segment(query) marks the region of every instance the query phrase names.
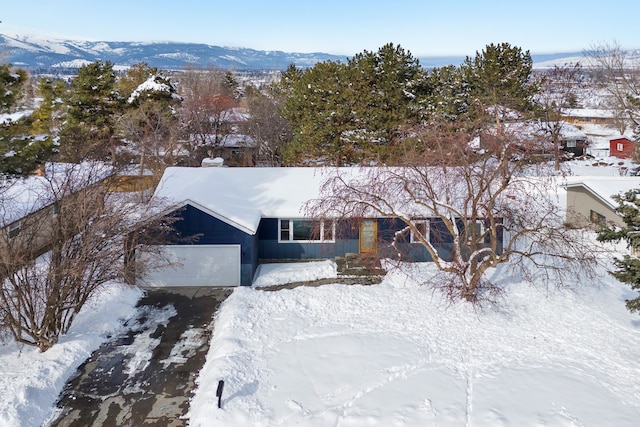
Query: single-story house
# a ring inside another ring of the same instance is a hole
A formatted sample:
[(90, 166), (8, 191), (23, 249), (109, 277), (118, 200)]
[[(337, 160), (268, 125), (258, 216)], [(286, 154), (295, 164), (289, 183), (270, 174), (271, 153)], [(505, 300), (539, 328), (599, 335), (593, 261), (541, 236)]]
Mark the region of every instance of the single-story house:
[[(565, 121), (552, 122), (534, 121), (518, 121), (514, 122), (505, 122), (505, 128), (507, 133), (512, 135), (518, 139), (517, 144), (522, 146), (523, 151), (526, 155), (552, 157), (555, 150), (553, 139), (553, 135), (557, 135), (558, 139), (558, 149), (566, 154), (567, 157), (576, 157), (584, 155), (590, 143), (588, 136), (582, 131), (572, 124)], [(480, 141), (479, 148), (483, 148), (482, 141)], [(494, 132), (493, 129), (488, 132)]]
[(589, 144), (589, 140), (586, 134), (571, 123), (563, 121), (558, 122), (541, 122), (537, 124), (536, 133), (548, 136), (555, 130), (559, 130), (558, 134), (560, 146), (559, 148), (566, 153), (570, 153), (574, 156), (583, 156)]
[(567, 122), (580, 125), (581, 124), (612, 124), (615, 120), (616, 114), (614, 110), (604, 109), (583, 108), (581, 109), (565, 109), (563, 116)]
[[(305, 216), (305, 203), (320, 196), (321, 184), (326, 180), (329, 168), (251, 168), (207, 167), (201, 168), (171, 167), (166, 169), (153, 198), (166, 206), (162, 213), (180, 218), (173, 226), (181, 237), (196, 236), (196, 240), (186, 244), (167, 244), (164, 248), (168, 256), (176, 265), (152, 272), (141, 284), (148, 286), (226, 286), (251, 285), (258, 265), (264, 262), (327, 259), (353, 254), (372, 255), (391, 258), (401, 252), (404, 260), (430, 261), (431, 257), (425, 248), (410, 235), (392, 251), (384, 242), (391, 242), (398, 232), (406, 229), (406, 224), (399, 219), (387, 217), (319, 219)], [(428, 229), (430, 241), (445, 258), (451, 251), (453, 239), (445, 233), (443, 223), (425, 216), (416, 218), (417, 227)]]
[(0, 262), (5, 261), (7, 247), (17, 248), (19, 244), (28, 245), (31, 256), (35, 257), (45, 252), (51, 244), (51, 227), (62, 206), (84, 187), (101, 183), (107, 183), (107, 179), (113, 176), (113, 170), (111, 166), (100, 163), (85, 162), (80, 164), (64, 163), (48, 163), (35, 174), (25, 178), (10, 178), (4, 177), (0, 183)]
[(610, 156), (615, 157), (622, 159), (630, 159), (633, 157), (636, 147), (634, 142), (625, 137), (618, 137), (610, 140), (609, 148), (609, 152)]
[(640, 188), (640, 177), (599, 177), (583, 177), (566, 182), (562, 187), (566, 190), (567, 204), (566, 218), (567, 223), (581, 226), (590, 223), (598, 224), (605, 222), (623, 226), (622, 217), (615, 210), (618, 204), (612, 197), (619, 194), (623, 194), (630, 190)]

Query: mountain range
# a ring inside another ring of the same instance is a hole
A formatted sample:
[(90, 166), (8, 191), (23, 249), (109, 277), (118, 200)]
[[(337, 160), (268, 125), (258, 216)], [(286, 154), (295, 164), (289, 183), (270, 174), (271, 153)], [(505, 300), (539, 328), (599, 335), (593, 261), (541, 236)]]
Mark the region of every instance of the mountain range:
[[(338, 61), (345, 61), (347, 57), (323, 53), (297, 53), (278, 51), (264, 51), (245, 48), (235, 48), (193, 43), (167, 42), (116, 42), (50, 38), (41, 35), (9, 34), (0, 34), (0, 62), (9, 62), (16, 66), (33, 70), (37, 72), (56, 72), (71, 71), (85, 64), (97, 61), (111, 61), (115, 68), (125, 68), (140, 62), (162, 69), (183, 69), (189, 66), (196, 67), (215, 67), (240, 71), (265, 70), (283, 70), (291, 64), (301, 67), (313, 66), (317, 62), (329, 60)], [(546, 67), (585, 60), (581, 51), (540, 55), (531, 54), (535, 67)], [(464, 60), (464, 56), (448, 56), (444, 57), (419, 57), (420, 63), (426, 67), (436, 67), (461, 64)]]

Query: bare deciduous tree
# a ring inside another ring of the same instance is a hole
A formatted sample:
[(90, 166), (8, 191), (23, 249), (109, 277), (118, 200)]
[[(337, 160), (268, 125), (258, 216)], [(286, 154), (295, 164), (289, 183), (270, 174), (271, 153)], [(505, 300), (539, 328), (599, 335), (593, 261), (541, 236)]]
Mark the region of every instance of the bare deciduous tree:
[(563, 131), (566, 127), (566, 122), (562, 120), (568, 108), (574, 108), (579, 92), (584, 86), (584, 76), (580, 63), (568, 64), (560, 67), (556, 66), (546, 72), (540, 84), (540, 92), (536, 95), (535, 100), (541, 110), (541, 117), (543, 121), (541, 122), (538, 130), (549, 137), (553, 143), (554, 149), (554, 163), (556, 172), (560, 170), (560, 160), (561, 138)]
[[(319, 218), (360, 218), (383, 217), (399, 218), (407, 227), (385, 243), (392, 247), (398, 245), (408, 232), (424, 247), (439, 270), (447, 274), (440, 284), (433, 285), (443, 289), (450, 299), (477, 302), (493, 298), (492, 293), (500, 290), (491, 284), (486, 275), (488, 269), (507, 262), (514, 268), (522, 267), (521, 272), (527, 272), (525, 265), (535, 265), (559, 286), (568, 278), (591, 273), (598, 258), (595, 246), (589, 244), (581, 230), (568, 229), (553, 197), (556, 188), (553, 171), (537, 170), (535, 177), (524, 175), (526, 164), (509, 160), (536, 141), (517, 141), (516, 136), (502, 132), (499, 136), (483, 135), (483, 149), (472, 149), (468, 143), (470, 135), (433, 130), (421, 134), (422, 146), (420, 151), (406, 157), (403, 166), (341, 169), (325, 181), (320, 197), (307, 205), (307, 214)], [(394, 250), (399, 256), (402, 260), (402, 251)], [(537, 147), (529, 146), (533, 152)], [(541, 163), (540, 168), (549, 167)]]
[(617, 43), (609, 44), (605, 43), (593, 46), (585, 53), (594, 63), (592, 70), (600, 87), (604, 89), (610, 95), (611, 103), (617, 117), (622, 116), (636, 128), (640, 127), (640, 67), (628, 60), (627, 52)]
[[(58, 165), (47, 176), (22, 182), (21, 194), (16, 194), (16, 188), (7, 188), (2, 193), (2, 206), (14, 209), (3, 209), (0, 233), (0, 328), (11, 335), (17, 342), (37, 347), (44, 352), (56, 343), (60, 335), (68, 331), (75, 317), (95, 292), (112, 281), (126, 279), (131, 281), (145, 272), (146, 265), (138, 263), (133, 270), (127, 263), (131, 254), (125, 248), (131, 248), (137, 244), (140, 226), (144, 223), (145, 236), (164, 233), (166, 222), (158, 223), (148, 220), (148, 213), (125, 193), (110, 193), (104, 166), (90, 165)], [(155, 246), (140, 246), (139, 251), (155, 251)], [(16, 213), (20, 219), (18, 228), (9, 226), (16, 223)], [(28, 193), (32, 197), (27, 200), (22, 198)], [(21, 205), (19, 199), (27, 202)]]
[(178, 141), (178, 118), (169, 106), (160, 102), (145, 102), (134, 108), (128, 110), (118, 118), (117, 125), (119, 134), (127, 141), (132, 152), (136, 155), (140, 175), (148, 168), (159, 176), (166, 167), (175, 165), (180, 152), (180, 145)]
[(247, 99), (248, 118), (244, 125), (244, 132), (253, 139), (256, 145), (258, 160), (260, 164), (268, 166), (280, 166), (282, 162), (282, 153), (284, 145), (292, 139), (292, 133), (290, 124), (279, 114), (279, 108), (282, 102), (278, 93), (274, 90), (268, 90), (264, 93), (252, 88), (247, 88), (245, 95)]
[(204, 70), (190, 69), (180, 74), (178, 90), (183, 100), (180, 112), (184, 134), (185, 144), (190, 154), (193, 165), (198, 165), (201, 160), (216, 148), (222, 145), (225, 139), (232, 131), (232, 124), (229, 119), (232, 115), (232, 109), (238, 105), (235, 96), (235, 88), (230, 80), (227, 72), (214, 68)]

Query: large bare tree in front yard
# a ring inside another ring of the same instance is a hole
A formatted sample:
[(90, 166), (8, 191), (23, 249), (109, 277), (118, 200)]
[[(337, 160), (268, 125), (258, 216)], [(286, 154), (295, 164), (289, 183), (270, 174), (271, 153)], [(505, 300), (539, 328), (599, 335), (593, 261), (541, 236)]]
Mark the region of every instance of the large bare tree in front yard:
[(598, 259), (598, 250), (589, 241), (583, 230), (568, 229), (564, 224), (564, 218), (557, 205), (553, 166), (547, 163), (536, 165), (511, 160), (517, 155), (528, 157), (527, 151), (536, 152), (537, 141), (521, 141), (514, 135), (508, 135), (503, 127), (498, 133), (481, 134), (482, 148), (470, 146), (471, 134), (443, 129), (424, 130), (414, 141), (417, 150), (407, 154), (398, 167), (366, 167), (337, 170), (326, 179), (319, 198), (307, 204), (307, 214), (314, 217), (333, 218), (360, 218), (383, 217), (399, 218), (407, 226), (387, 243), (392, 248), (405, 240), (407, 232), (426, 249), (437, 268), (443, 273), (441, 282), (437, 284), (451, 300), (463, 299), (474, 303), (491, 298), (499, 289), (488, 280), (487, 270), (507, 262), (523, 274), (533, 270), (560, 286), (572, 282), (576, 275), (591, 273)]
[[(110, 193), (107, 176), (112, 172), (99, 165), (65, 165), (57, 164), (49, 168), (46, 177), (32, 177), (1, 189), (2, 208), (0, 212), (0, 330), (20, 343), (36, 346), (44, 352), (56, 343), (60, 335), (68, 331), (75, 317), (96, 291), (114, 280), (132, 279), (146, 270), (144, 264), (132, 269), (127, 265), (128, 254), (124, 247), (133, 247), (141, 223), (148, 214), (129, 194)], [(145, 221), (146, 234), (152, 228), (162, 232), (163, 225)]]

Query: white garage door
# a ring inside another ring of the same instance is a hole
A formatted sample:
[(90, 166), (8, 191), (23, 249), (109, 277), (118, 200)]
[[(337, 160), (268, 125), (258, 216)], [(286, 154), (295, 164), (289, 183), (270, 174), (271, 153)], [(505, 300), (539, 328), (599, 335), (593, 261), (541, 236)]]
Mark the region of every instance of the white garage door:
[(153, 271), (144, 281), (144, 285), (153, 287), (170, 286), (240, 286), (240, 276), (241, 254), (240, 245), (168, 245), (163, 247), (170, 261), (179, 265), (164, 268)]

